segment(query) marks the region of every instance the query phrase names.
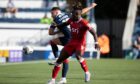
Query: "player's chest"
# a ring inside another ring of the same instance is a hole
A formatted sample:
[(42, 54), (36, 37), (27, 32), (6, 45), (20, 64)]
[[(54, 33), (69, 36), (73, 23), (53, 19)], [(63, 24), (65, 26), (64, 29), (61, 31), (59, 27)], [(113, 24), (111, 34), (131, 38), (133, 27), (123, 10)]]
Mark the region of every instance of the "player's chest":
[(84, 24), (78, 23), (71, 23), (70, 26), (72, 34), (73, 33), (77, 33), (85, 31), (85, 29), (83, 25)]

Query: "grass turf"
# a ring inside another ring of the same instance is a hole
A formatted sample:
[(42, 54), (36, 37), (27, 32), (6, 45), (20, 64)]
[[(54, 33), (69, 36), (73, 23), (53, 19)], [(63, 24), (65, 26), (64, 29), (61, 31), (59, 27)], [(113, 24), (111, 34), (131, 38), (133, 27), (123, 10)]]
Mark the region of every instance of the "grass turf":
[[(102, 59), (100, 60), (87, 60), (87, 63), (89, 67), (89, 69), (92, 75), (91, 80), (91, 81), (86, 84), (140, 84), (140, 60), (133, 60), (115, 59)], [(19, 64), (4, 64), (0, 64), (0, 84), (46, 84), (46, 82), (50, 79), (53, 66), (49, 66), (46, 61), (37, 61), (33, 62), (26, 62)], [(84, 74), (78, 62), (76, 61), (70, 61), (70, 65), (69, 70), (67, 77), (68, 84), (85, 84), (84, 81)], [(57, 81), (60, 79), (61, 73), (59, 73), (57, 80)]]

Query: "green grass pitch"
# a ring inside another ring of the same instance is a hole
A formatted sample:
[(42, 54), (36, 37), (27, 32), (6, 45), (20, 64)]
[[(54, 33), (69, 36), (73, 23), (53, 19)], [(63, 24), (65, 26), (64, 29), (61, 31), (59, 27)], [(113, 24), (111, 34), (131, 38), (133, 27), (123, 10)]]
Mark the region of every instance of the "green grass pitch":
[[(92, 75), (91, 77), (91, 81), (87, 83), (84, 82), (84, 74), (82, 70), (78, 61), (70, 61), (70, 65), (69, 70), (67, 77), (67, 80), (68, 84), (140, 84), (140, 60), (133, 60), (115, 59), (102, 59), (100, 60), (87, 60), (87, 63), (89, 67), (89, 69)], [(53, 67), (54, 66), (49, 66), (47, 63), (47, 61), (35, 61), (31, 62), (25, 62), (18, 64), (11, 63), (5, 64), (0, 64), (0, 84), (46, 84), (47, 81), (51, 78), (51, 74)], [(61, 76), (61, 72), (60, 72), (57, 78), (57, 82), (59, 80)]]

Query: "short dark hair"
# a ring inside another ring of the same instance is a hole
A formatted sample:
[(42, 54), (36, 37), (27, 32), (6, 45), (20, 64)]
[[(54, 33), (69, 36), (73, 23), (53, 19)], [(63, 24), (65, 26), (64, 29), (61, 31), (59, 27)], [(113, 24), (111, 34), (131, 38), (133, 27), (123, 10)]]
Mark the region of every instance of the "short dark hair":
[(73, 6), (73, 10), (82, 10), (82, 4), (79, 2), (74, 5)]
[(51, 11), (56, 10), (60, 10), (60, 8), (58, 7), (53, 7), (51, 10)]

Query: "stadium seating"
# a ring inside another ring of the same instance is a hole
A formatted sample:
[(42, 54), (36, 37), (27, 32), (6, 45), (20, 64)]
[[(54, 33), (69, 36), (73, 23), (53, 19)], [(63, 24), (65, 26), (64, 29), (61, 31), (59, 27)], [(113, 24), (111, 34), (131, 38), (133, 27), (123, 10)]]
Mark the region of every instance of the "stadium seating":
[[(3, 13), (6, 13), (6, 9), (8, 1), (9, 0), (0, 0), (0, 32), (1, 30), (0, 38), (2, 38), (1, 42), (0, 40), (0, 45), (3, 46), (7, 46), (12, 45), (16, 43), (16, 41), (18, 42), (22, 40), (26, 40), (33, 36), (38, 35), (38, 39), (41, 38), (42, 31), (43, 29), (47, 29), (49, 25), (44, 24), (40, 23), (40, 19), (44, 16), (44, 14), (48, 13), (48, 16), (51, 17), (50, 13), (49, 12), (50, 8), (55, 5), (57, 4), (55, 3), (51, 4), (49, 4), (53, 6), (50, 6), (46, 8), (45, 8), (44, 4), (44, 0), (12, 0), (16, 8), (18, 8), (18, 10), (15, 15), (15, 18), (9, 17), (7, 17), (8, 14), (3, 15), (5, 14)], [(11, 40), (9, 39), (14, 39), (14, 41), (10, 42)]]
[[(19, 18), (42, 18), (46, 12), (47, 13), (49, 14), (48, 17), (49, 16), (50, 18), (50, 14), (50, 13), (49, 12), (52, 7), (57, 6), (57, 5), (56, 1), (51, 1), (51, 3), (48, 3), (47, 7), (44, 2), (44, 0), (13, 0), (13, 2), (16, 8), (18, 8), (18, 12), (16, 13), (16, 17)], [(1, 0), (0, 3), (0, 12), (3, 12), (3, 9), (7, 7), (8, 0)], [(66, 2), (64, 1), (58, 1), (60, 2), (59, 5), (61, 9), (65, 9), (66, 5), (65, 6)]]
[[(19, 10), (15, 13), (15, 17), (9, 17), (5, 10), (7, 6), (8, 0), (0, 0), (0, 39), (1, 37), (0, 43), (0, 49), (2, 49), (1, 47), (5, 47), (3, 48), (4, 50), (7, 46), (9, 51), (10, 49), (11, 51), (11, 53), (16, 53), (15, 56), (17, 53), (20, 57), (21, 56), (21, 52), (22, 50), (23, 44), (31, 40), (33, 42), (37, 42), (39, 46), (43, 44), (42, 42), (45, 42), (43, 41), (44, 39), (46, 43), (47, 42), (49, 41), (51, 37), (49, 37), (48, 32), (48, 30), (47, 30), (50, 25), (40, 23), (40, 19), (46, 14), (49, 16), (47, 17), (51, 17), (50, 10), (52, 7), (57, 6), (57, 4), (55, 0), (49, 0), (53, 3), (49, 3), (47, 7), (46, 8), (46, 4), (44, 7), (44, 2), (42, 2), (46, 0), (13, 0), (15, 7)], [(45, 59), (44, 58), (43, 56), (46, 56), (51, 58), (53, 57), (52, 54), (50, 46), (49, 47), (49, 48), (45, 46), (45, 48), (43, 45), (43, 49), (38, 48), (34, 49), (39, 51), (34, 53), (36, 54), (32, 55), (33, 58), (31, 59), (39, 59), (38, 57), (41, 56), (40, 59)], [(59, 0), (59, 5), (62, 10), (65, 9), (66, 9), (66, 6), (63, 4), (66, 4), (66, 1), (64, 0)], [(13, 55), (11, 55), (9, 56), (11, 60), (9, 60), (9, 62), (22, 61), (22, 59), (18, 60), (14, 60), (18, 58), (13, 58)], [(31, 60), (27, 56), (25, 57), (23, 57), (23, 61), (26, 60)], [(96, 53), (92, 53), (88, 52), (89, 53), (84, 53), (89, 55), (87, 57), (91, 56)], [(48, 53), (44, 54), (46, 51), (47, 49)], [(17, 50), (21, 50), (20, 51), (17, 52)], [(13, 48), (14, 46), (14, 50)], [(12, 48), (9, 48), (10, 47)], [(88, 50), (89, 52), (89, 49)], [(41, 51), (43, 52), (40, 52)]]
[(0, 18), (0, 22), (4, 22), (13, 23), (39, 23), (40, 21), (40, 19), (30, 19), (26, 18), (28, 19), (24, 18), (26, 19), (22, 18)]
[[(53, 6), (57, 6), (57, 5), (56, 1), (51, 1), (51, 4), (50, 2), (45, 5), (44, 1), (46, 0), (13, 0), (13, 2), (15, 6), (18, 10), (15, 15), (16, 19), (14, 18), (15, 19), (11, 18), (5, 19), (5, 18), (9, 17), (7, 13), (6, 14), (6, 9), (8, 1), (9, 0), (1, 0), (0, 3), (0, 22), (10, 22), (17, 23), (15, 22), (21, 23), (19, 22), (24, 23), (24, 22), (35, 23), (39, 23), (39, 19), (43, 17), (45, 13), (46, 14), (47, 14), (48, 17), (51, 17), (51, 15), (49, 11), (50, 11)], [(60, 1), (59, 6), (62, 7), (60, 8), (64, 10), (66, 6), (66, 4), (65, 6), (66, 2), (62, 0), (62, 1), (60, 0), (59, 3)], [(27, 20), (29, 21), (26, 21)]]

